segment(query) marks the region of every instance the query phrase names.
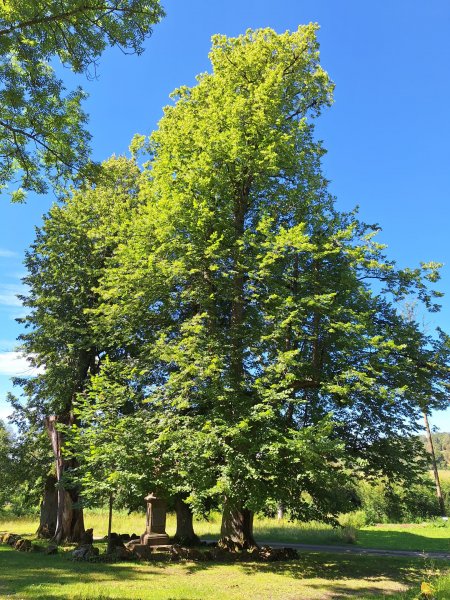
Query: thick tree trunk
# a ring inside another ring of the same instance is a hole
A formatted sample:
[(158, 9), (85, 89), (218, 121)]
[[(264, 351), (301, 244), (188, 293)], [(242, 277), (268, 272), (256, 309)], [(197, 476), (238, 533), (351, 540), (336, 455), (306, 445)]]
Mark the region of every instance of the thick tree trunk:
[(175, 501), (175, 507), (177, 522), (177, 526), (176, 533), (173, 540), (185, 546), (192, 546), (198, 544), (200, 541), (197, 535), (195, 534), (193, 526), (193, 514), (190, 507), (180, 496), (176, 496)]
[(46, 425), (55, 458), (57, 486), (57, 502), (56, 525), (53, 541), (59, 544), (63, 542), (79, 542), (84, 532), (84, 521), (82, 508), (74, 506), (79, 503), (79, 491), (74, 488), (66, 490), (64, 487), (63, 477), (65, 469), (74, 466), (73, 461), (65, 461), (62, 455), (62, 439), (61, 432), (57, 430), (56, 425), (59, 419), (55, 415), (46, 419)]
[(58, 497), (58, 493), (56, 488), (57, 478), (53, 475), (48, 475), (46, 479), (43, 496), (40, 508), (40, 520), (39, 527), (36, 533), (39, 538), (43, 538), (50, 539), (55, 535), (57, 519)]
[[(83, 510), (73, 505), (79, 502), (79, 494), (74, 490), (66, 490), (62, 489), (61, 499), (58, 503), (58, 516), (59, 518), (53, 541), (59, 544), (63, 542), (70, 542), (77, 543), (81, 541), (85, 532)], [(61, 505), (62, 510), (59, 509)]]
[(225, 502), (222, 515), (221, 536), (219, 542), (219, 546), (234, 551), (253, 548), (257, 546), (253, 536), (253, 512), (247, 509), (242, 507), (242, 505)]

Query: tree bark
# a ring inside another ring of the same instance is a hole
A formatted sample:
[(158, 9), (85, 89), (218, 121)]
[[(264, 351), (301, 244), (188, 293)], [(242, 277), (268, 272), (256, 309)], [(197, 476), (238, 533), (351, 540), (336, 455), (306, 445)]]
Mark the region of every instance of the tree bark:
[(50, 539), (55, 535), (57, 519), (58, 495), (56, 487), (57, 481), (56, 477), (53, 475), (48, 475), (46, 479), (43, 495), (43, 499), (40, 508), (40, 521), (38, 529), (36, 533), (39, 538)]
[(193, 546), (199, 544), (200, 540), (195, 533), (193, 525), (193, 514), (189, 505), (185, 502), (181, 496), (175, 496), (175, 507), (177, 523), (176, 533), (173, 540), (184, 546)]
[(436, 489), (436, 493), (441, 513), (442, 516), (446, 516), (445, 504), (440, 483), (439, 475), (436, 460), (433, 442), (427, 414), (425, 411), (423, 411), (426, 433), (428, 440), (430, 449), (430, 453), (431, 457)]
[(113, 495), (114, 494), (110, 493), (109, 497), (109, 501), (108, 522), (108, 545), (112, 544), (111, 543), (112, 522), (113, 504)]
[(55, 458), (57, 487), (57, 501), (56, 524), (55, 531), (52, 540), (58, 544), (65, 542), (79, 542), (85, 530), (84, 526), (83, 509), (75, 506), (79, 501), (79, 492), (76, 488), (66, 489), (64, 487), (63, 475), (66, 469), (75, 466), (73, 460), (65, 461), (62, 455), (62, 437), (61, 432), (57, 430), (56, 423), (60, 420), (55, 415), (46, 419), (46, 425)]
[(285, 510), (283, 504), (281, 503), (279, 503), (277, 507), (277, 518), (279, 521), (284, 519), (285, 514)]
[(77, 490), (66, 490), (62, 489), (61, 500), (62, 511), (58, 502), (58, 509), (59, 519), (53, 540), (57, 545), (63, 542), (76, 543), (81, 541), (85, 532), (83, 510), (75, 506), (79, 501), (79, 496)]
[(253, 536), (253, 512), (248, 509), (243, 508), (241, 504), (233, 504), (226, 501), (223, 508), (221, 531), (221, 537), (219, 541), (219, 546), (232, 551), (236, 551), (258, 547)]

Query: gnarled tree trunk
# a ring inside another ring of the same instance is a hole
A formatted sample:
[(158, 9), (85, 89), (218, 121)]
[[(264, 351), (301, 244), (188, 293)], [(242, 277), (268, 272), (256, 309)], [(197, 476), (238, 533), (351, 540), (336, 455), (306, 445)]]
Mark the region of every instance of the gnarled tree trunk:
[(66, 469), (75, 467), (74, 460), (64, 460), (62, 453), (62, 437), (61, 432), (57, 430), (56, 425), (57, 421), (65, 422), (54, 415), (46, 419), (46, 426), (51, 442), (56, 464), (57, 496), (57, 501), (56, 524), (55, 531), (52, 539), (58, 544), (65, 541), (70, 542), (79, 542), (85, 530), (84, 526), (83, 509), (75, 506), (79, 501), (79, 492), (77, 488), (64, 489), (63, 475)]
[(189, 505), (185, 502), (181, 496), (177, 495), (175, 498), (175, 507), (177, 522), (177, 526), (176, 533), (173, 540), (185, 546), (192, 546), (198, 544), (200, 541), (197, 535), (195, 534), (193, 526), (193, 514)]
[(39, 538), (44, 538), (49, 539), (53, 537), (56, 531), (58, 500), (58, 495), (56, 487), (57, 481), (56, 477), (53, 475), (48, 475), (45, 484), (43, 498), (40, 508), (40, 522), (39, 527), (36, 533)]
[(221, 537), (219, 541), (219, 546), (234, 551), (253, 548), (257, 546), (253, 536), (253, 511), (242, 507), (240, 503), (232, 503), (225, 501), (223, 509), (221, 531)]
[[(73, 506), (79, 502), (79, 495), (77, 490), (63, 490), (62, 496), (62, 511), (58, 510), (59, 519), (53, 540), (57, 543), (66, 542), (80, 542), (85, 531), (83, 511), (80, 507)], [(60, 508), (60, 504), (58, 504), (58, 509)]]

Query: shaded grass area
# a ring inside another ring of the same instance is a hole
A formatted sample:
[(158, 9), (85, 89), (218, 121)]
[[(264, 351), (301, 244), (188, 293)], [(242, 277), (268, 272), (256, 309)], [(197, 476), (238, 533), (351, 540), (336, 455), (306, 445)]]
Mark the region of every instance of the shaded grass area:
[[(369, 526), (358, 530), (356, 536), (357, 540), (356, 545), (367, 548), (382, 548), (390, 550), (414, 550), (428, 552), (450, 552), (450, 522), (436, 521), (431, 523), (404, 525), (393, 524)], [(260, 541), (328, 545), (341, 545), (347, 542), (345, 529), (336, 529), (322, 523), (294, 523), (290, 521), (255, 517), (255, 538)], [(139, 536), (145, 529), (145, 514), (118, 512), (114, 514), (113, 530), (119, 533), (135, 533)], [(37, 520), (25, 517), (7, 519), (0, 517), (0, 531), (9, 531), (26, 536), (33, 537), (38, 525)], [(103, 511), (86, 511), (85, 519), (86, 527), (93, 527), (95, 537), (102, 537), (106, 534), (108, 527), (107, 513)], [(220, 515), (214, 513), (209, 520), (196, 521), (195, 528), (198, 535), (206, 539), (218, 538), (220, 530)], [(176, 527), (175, 515), (169, 514), (167, 520), (167, 533), (174, 536)]]
[(0, 597), (45, 599), (50, 600), (69, 598), (76, 600), (115, 600), (119, 598), (141, 600), (196, 600), (210, 598), (221, 600), (236, 600), (244, 598), (248, 600), (292, 600), (301, 598), (320, 599), (391, 597), (413, 585), (417, 587), (425, 576), (429, 578), (431, 566), (428, 562), (408, 559), (360, 556), (343, 556), (312, 553), (304, 553), (298, 561), (268, 564), (252, 563), (233, 564), (195, 563), (174, 564), (160, 563), (131, 564), (125, 563), (108, 564), (71, 562), (64, 554), (53, 556), (30, 553), (19, 553), (6, 546), (0, 546)]
[[(296, 523), (285, 520), (272, 519), (256, 516), (255, 521), (255, 532), (256, 538), (261, 540), (327, 544), (332, 543), (338, 544), (343, 543), (343, 537), (340, 529), (334, 529), (330, 526), (324, 524), (312, 522), (308, 523)], [(113, 532), (141, 535), (145, 528), (145, 513), (129, 513), (116, 511), (113, 518)], [(4, 518), (0, 516), (0, 531), (8, 531), (32, 537), (38, 528), (38, 519), (28, 517)], [(93, 511), (85, 510), (85, 528), (94, 528), (94, 536), (98, 538), (106, 535), (108, 527), (108, 514), (104, 511)], [(221, 517), (218, 513), (213, 513), (208, 520), (201, 520), (195, 521), (195, 532), (201, 537), (207, 539), (218, 538), (220, 533)], [(166, 530), (169, 535), (174, 535), (176, 530), (176, 518), (174, 514), (168, 514)]]
[[(437, 521), (432, 523), (406, 525), (402, 524), (390, 524), (364, 527), (357, 531), (357, 545), (362, 547), (401, 550), (412, 550), (430, 552), (450, 552), (450, 522)], [(261, 517), (255, 517), (255, 537), (259, 541), (332, 545), (341, 545), (346, 543), (345, 531), (320, 523), (298, 523)], [(118, 512), (114, 514), (113, 530), (120, 533), (132, 533), (141, 534), (145, 527), (145, 514)], [(37, 520), (28, 518), (2, 519), (0, 515), (0, 531), (9, 531), (32, 537), (38, 526)], [(209, 520), (196, 521), (195, 528), (199, 536), (207, 539), (218, 538), (220, 530), (220, 515), (214, 513)], [(93, 527), (95, 537), (101, 537), (107, 534), (107, 514), (103, 511), (86, 511), (85, 516), (86, 527)], [(168, 514), (167, 531), (170, 535), (174, 535), (176, 527), (175, 515)]]
[[(449, 600), (450, 596), (450, 575), (447, 570), (447, 574), (436, 576), (431, 575), (423, 577), (424, 581), (430, 584), (433, 593), (432, 600)], [(418, 600), (418, 598), (422, 598), (421, 593), (421, 586), (419, 585), (415, 585), (408, 590), (391, 596), (391, 600)]]

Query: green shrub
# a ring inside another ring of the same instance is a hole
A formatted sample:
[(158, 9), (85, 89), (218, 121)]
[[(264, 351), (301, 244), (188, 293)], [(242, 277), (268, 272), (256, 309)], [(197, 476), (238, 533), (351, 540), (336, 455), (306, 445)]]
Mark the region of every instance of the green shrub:
[(420, 484), (416, 484), (406, 488), (399, 484), (380, 481), (375, 483), (361, 482), (356, 490), (361, 502), (361, 507), (366, 519), (366, 524), (405, 522), (413, 522), (432, 518), (441, 515), (433, 484), (429, 479)]
[(359, 510), (341, 515), (340, 514), (339, 520), (339, 524), (344, 528), (352, 528), (357, 530), (367, 525), (367, 516), (364, 510)]
[(357, 530), (353, 527), (349, 526), (345, 526), (338, 529), (338, 536), (342, 541), (343, 543), (350, 544), (355, 544), (357, 541)]

